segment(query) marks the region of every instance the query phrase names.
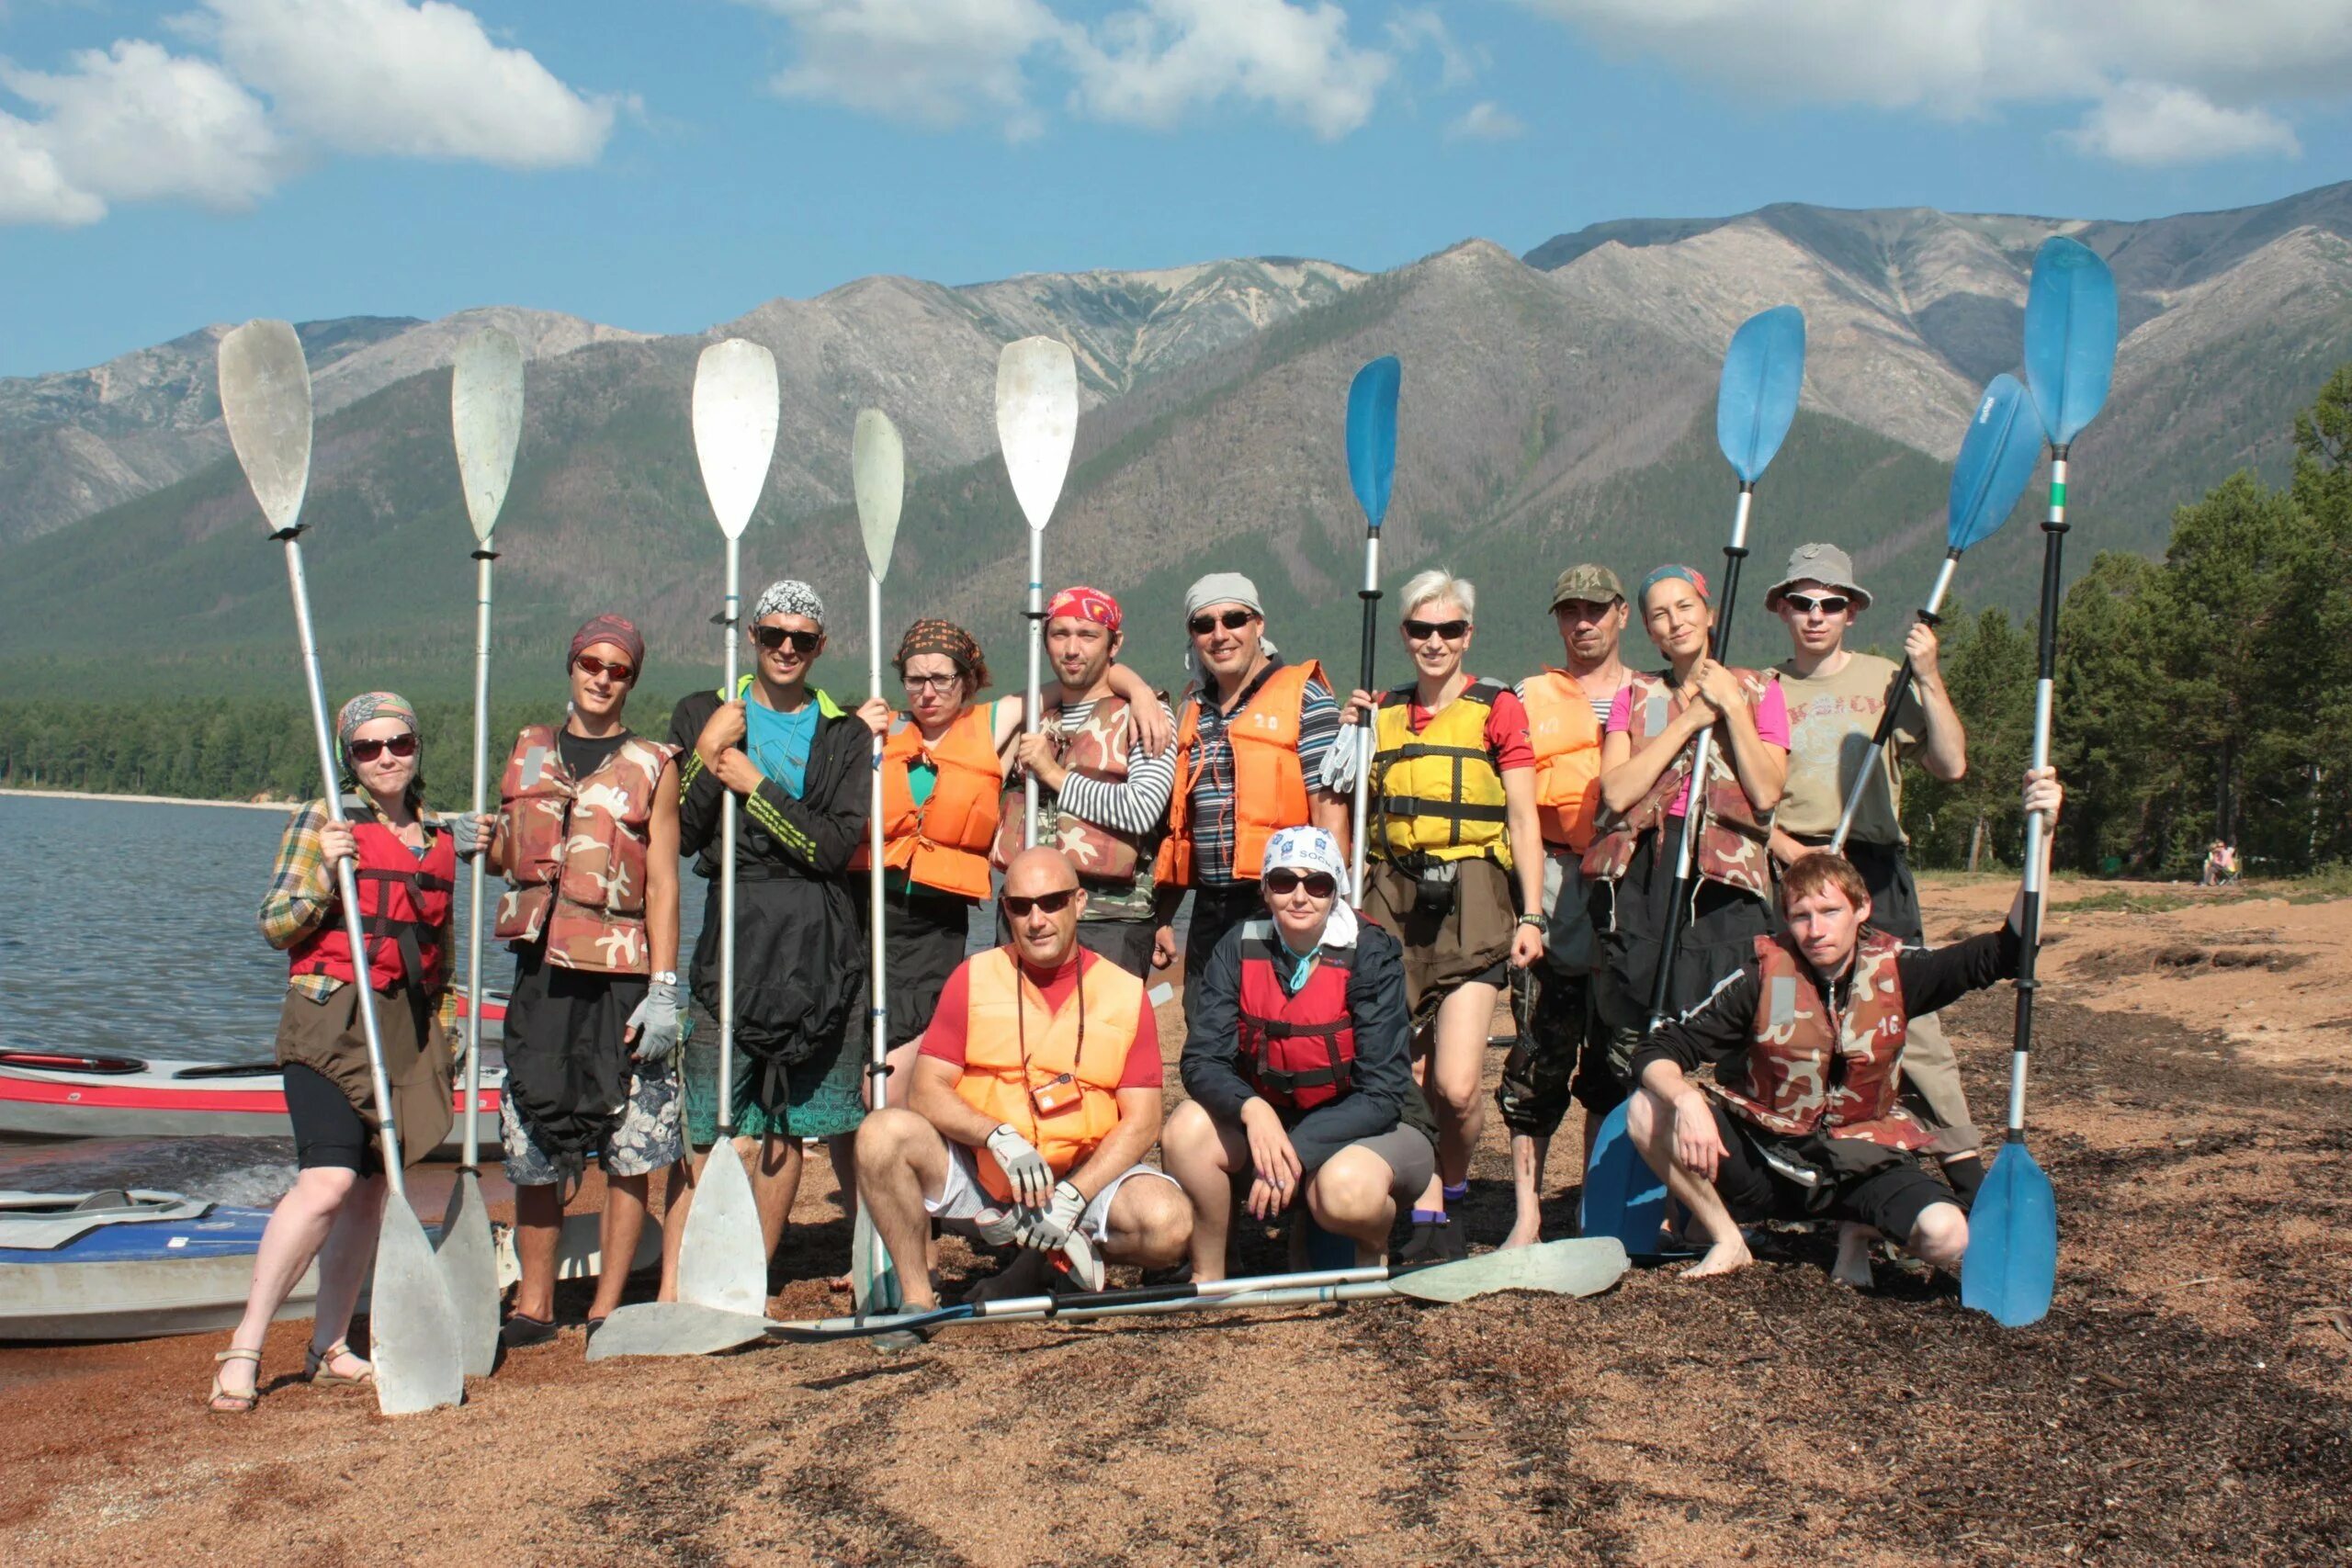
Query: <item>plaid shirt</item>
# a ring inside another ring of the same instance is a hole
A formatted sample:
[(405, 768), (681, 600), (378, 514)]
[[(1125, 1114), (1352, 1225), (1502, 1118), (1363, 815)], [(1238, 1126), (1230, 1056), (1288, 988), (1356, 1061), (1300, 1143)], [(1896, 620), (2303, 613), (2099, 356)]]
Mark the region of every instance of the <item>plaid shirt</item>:
[[(1234, 766), (1227, 714), (1218, 707), (1213, 685), (1204, 685), (1196, 726), (1199, 764), (1188, 797), (1196, 884), (1204, 887), (1234, 886)], [(1297, 750), (1310, 795), (1317, 789), (1323, 760), (1340, 731), (1339, 706), (1328, 684), (1311, 679), (1303, 685)], [(1277, 657), (1250, 683), (1233, 707), (1238, 713), (1283, 663)]]
[[(259, 915), (260, 932), (274, 949), (288, 950), (336, 917), (340, 904), (334, 879), (327, 866), (319, 832), (331, 820), (324, 801), (310, 801), (288, 823)], [(324, 999), (346, 982), (322, 974), (290, 976), (289, 989), (314, 999)], [(454, 1026), (457, 998), (455, 986), (446, 987), (438, 999), (439, 1022), (446, 1031)], [(455, 899), (440, 934), (442, 952), (454, 953)], [(373, 815), (372, 808), (347, 795), (345, 808), (353, 815)], [(425, 822), (428, 847), (438, 828), (428, 818)]]

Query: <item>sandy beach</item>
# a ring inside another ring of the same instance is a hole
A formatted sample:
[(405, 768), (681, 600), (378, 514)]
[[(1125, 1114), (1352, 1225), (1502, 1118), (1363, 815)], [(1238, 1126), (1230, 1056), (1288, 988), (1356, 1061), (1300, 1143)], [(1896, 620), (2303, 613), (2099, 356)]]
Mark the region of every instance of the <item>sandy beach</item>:
[[(951, 1328), (920, 1352), (887, 1359), (860, 1345), (764, 1348), (708, 1359), (585, 1365), (577, 1326), (470, 1387), (465, 1408), (387, 1420), (364, 1393), (314, 1391), (296, 1381), (307, 1324), (278, 1325), (254, 1416), (212, 1417), (199, 1406), (216, 1338), (0, 1351), (0, 1538), (10, 1562), (116, 1564), (153, 1562), (944, 1564), (1279, 1562), (1429, 1563), (2319, 1563), (2352, 1553), (2352, 904), (2066, 883), (2056, 895), (2031, 1111), (2032, 1147), (2057, 1186), (2063, 1242), (2056, 1303), (2044, 1324), (2011, 1332), (1962, 1308), (1955, 1286), (1882, 1262), (1870, 1293), (1828, 1282), (1828, 1238), (1781, 1235), (1758, 1268), (1700, 1286), (1654, 1269), (1590, 1301), (1500, 1297), (1437, 1309), (1398, 1303), (1148, 1319), (1117, 1326)], [(816, 1157), (773, 1277), (781, 1315), (819, 1315), (844, 1303), (823, 1282), (845, 1259), (850, 1226)], [(1947, 1013), (1980, 1122), (1999, 1122), (2013, 1002), (2006, 987)], [(1986, 878), (1929, 884), (1928, 931), (1944, 940), (1996, 919), (2013, 887)], [(1483, 1242), (1509, 1224), (1508, 1152), (1491, 1116), (1467, 1216)], [(1555, 1156), (1550, 1234), (1571, 1234), (1575, 1171)], [(1278, 1245), (1245, 1226), (1244, 1264), (1278, 1267)], [(951, 1242), (950, 1280), (987, 1268)]]

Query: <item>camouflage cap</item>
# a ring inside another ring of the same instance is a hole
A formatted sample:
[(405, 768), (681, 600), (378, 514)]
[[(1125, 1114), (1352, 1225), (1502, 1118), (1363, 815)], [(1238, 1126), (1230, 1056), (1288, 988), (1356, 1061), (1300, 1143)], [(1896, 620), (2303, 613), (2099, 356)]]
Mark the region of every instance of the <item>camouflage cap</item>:
[(1827, 543), (1805, 543), (1792, 552), (1783, 578), (1767, 590), (1764, 603), (1769, 611), (1778, 611), (1781, 596), (1798, 581), (1812, 581), (1826, 588), (1841, 590), (1853, 600), (1855, 609), (1867, 609), (1872, 597), (1856, 582), (1851, 560), (1845, 550)]
[(1621, 581), (1610, 569), (1597, 564), (1586, 563), (1573, 566), (1561, 573), (1556, 580), (1551, 604), (1554, 608), (1566, 602), (1581, 601), (1596, 604), (1606, 604), (1612, 600), (1623, 601), (1625, 595)]

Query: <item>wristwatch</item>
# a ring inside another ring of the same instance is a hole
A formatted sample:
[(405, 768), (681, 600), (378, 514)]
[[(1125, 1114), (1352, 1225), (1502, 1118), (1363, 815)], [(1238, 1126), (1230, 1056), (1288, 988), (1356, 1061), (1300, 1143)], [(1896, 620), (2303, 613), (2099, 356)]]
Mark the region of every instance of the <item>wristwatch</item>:
[(650, 976), (650, 982), (655, 984), (674, 985), (678, 982), (678, 975), (673, 969), (652, 973)]
[(1521, 913), (1517, 919), (1518, 925), (1543, 928), (1547, 922), (1544, 915), (1533, 913)]

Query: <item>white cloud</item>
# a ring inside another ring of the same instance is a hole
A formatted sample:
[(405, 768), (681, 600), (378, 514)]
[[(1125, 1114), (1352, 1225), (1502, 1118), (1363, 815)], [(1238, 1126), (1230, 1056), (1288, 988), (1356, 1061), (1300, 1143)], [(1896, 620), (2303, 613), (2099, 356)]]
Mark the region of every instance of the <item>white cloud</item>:
[(1071, 45), (1079, 82), (1074, 100), (1098, 118), (1166, 130), (1190, 111), (1227, 97), (1261, 104), (1329, 141), (1356, 130), (1370, 118), (1378, 92), (1395, 69), (1391, 56), (1349, 44), (1347, 13), (1328, 0), (1308, 6), (1280, 0), (1147, 0), (1145, 6), (1107, 18), (1095, 39)]
[(110, 201), (179, 198), (219, 210), (246, 209), (272, 189), (289, 166), (291, 152), (269, 125), (262, 104), (216, 64), (174, 55), (152, 42), (125, 39), (107, 51), (83, 51), (71, 57), (71, 71), (54, 73), (0, 67), (0, 85), (45, 113), (36, 121), (9, 121), (14, 154), (0, 163), (11, 177), (0, 189), (0, 210), (26, 212), (32, 220), (70, 223), (96, 221)]
[(0, 86), (37, 112), (27, 118), (0, 111), (0, 223), (79, 225), (98, 221), (116, 201), (180, 200), (227, 212), (250, 209), (320, 151), (469, 160), (520, 169), (592, 163), (606, 142), (618, 107), (613, 100), (583, 98), (524, 51), (493, 45), (472, 13), (439, 0), (205, 0), (208, 12), (167, 24), (220, 59), (173, 54), (158, 43), (134, 39), (72, 54), (65, 69), (43, 73), (0, 61)]
[(2233, 109), (2216, 106), (2195, 90), (2155, 84), (2126, 82), (2110, 93), (2067, 138), (2082, 150), (2121, 163), (2147, 165), (2170, 165), (2251, 155), (2298, 156), (2302, 149), (2291, 127), (2259, 108)]
[(983, 118), (998, 120), (1016, 138), (1041, 130), (1043, 121), (1031, 105), (1023, 60), (1036, 48), (1065, 34), (1065, 25), (1039, 0), (752, 0), (792, 24), (797, 60), (773, 78), (772, 86), (783, 96), (821, 100), (885, 118), (940, 129)]
[(786, 20), (795, 58), (771, 83), (784, 96), (827, 101), (899, 121), (935, 128), (990, 120), (1017, 140), (1043, 130), (1037, 75), (1047, 69), (1068, 76), (1068, 106), (1085, 118), (1165, 130), (1211, 104), (1230, 100), (1257, 105), (1330, 140), (1365, 122), (1396, 63), (1392, 54), (1351, 43), (1347, 13), (1332, 0), (1143, 0), (1088, 25), (1071, 19), (1041, 0), (740, 0)]
[(1525, 134), (1526, 127), (1521, 119), (1494, 102), (1483, 100), (1472, 105), (1470, 108), (1448, 126), (1446, 133), (1449, 140), (1500, 141), (1513, 139)]
[(586, 99), (558, 79), (526, 51), (494, 45), (473, 13), (437, 0), (413, 6), (401, 0), (207, 0), (222, 58), (240, 78), (267, 94), (288, 130), (337, 150), (356, 153), (474, 160), (509, 168), (563, 167), (594, 162), (610, 135), (616, 111), (613, 101)]
[[(2234, 134), (2245, 151), (2284, 152), (2291, 138), (2275, 107), (2299, 98), (2343, 98), (2352, 88), (2352, 0), (1939, 0), (1932, 4), (1888, 4), (1886, 0), (1519, 0), (1521, 5), (1569, 23), (1608, 47), (1651, 53), (1677, 66), (1761, 97), (1917, 109), (1950, 119), (1984, 115), (2005, 104), (2086, 102), (2097, 106), (2075, 141), (2112, 157), (2120, 146), (2157, 147), (2161, 136), (2108, 138), (2098, 129), (2111, 116), (2148, 122), (2147, 95), (2185, 91), (2217, 111), (2245, 115)], [(2200, 156), (2188, 139), (2175, 137), (2185, 155)], [(2177, 125), (2189, 110), (2178, 107), (2166, 117)]]
[(1386, 23), (1385, 32), (1398, 54), (1408, 54), (1426, 48), (1437, 53), (1440, 64), (1439, 89), (1443, 90), (1467, 85), (1490, 62), (1484, 47), (1464, 45), (1454, 38), (1441, 14), (1432, 7), (1400, 11)]

